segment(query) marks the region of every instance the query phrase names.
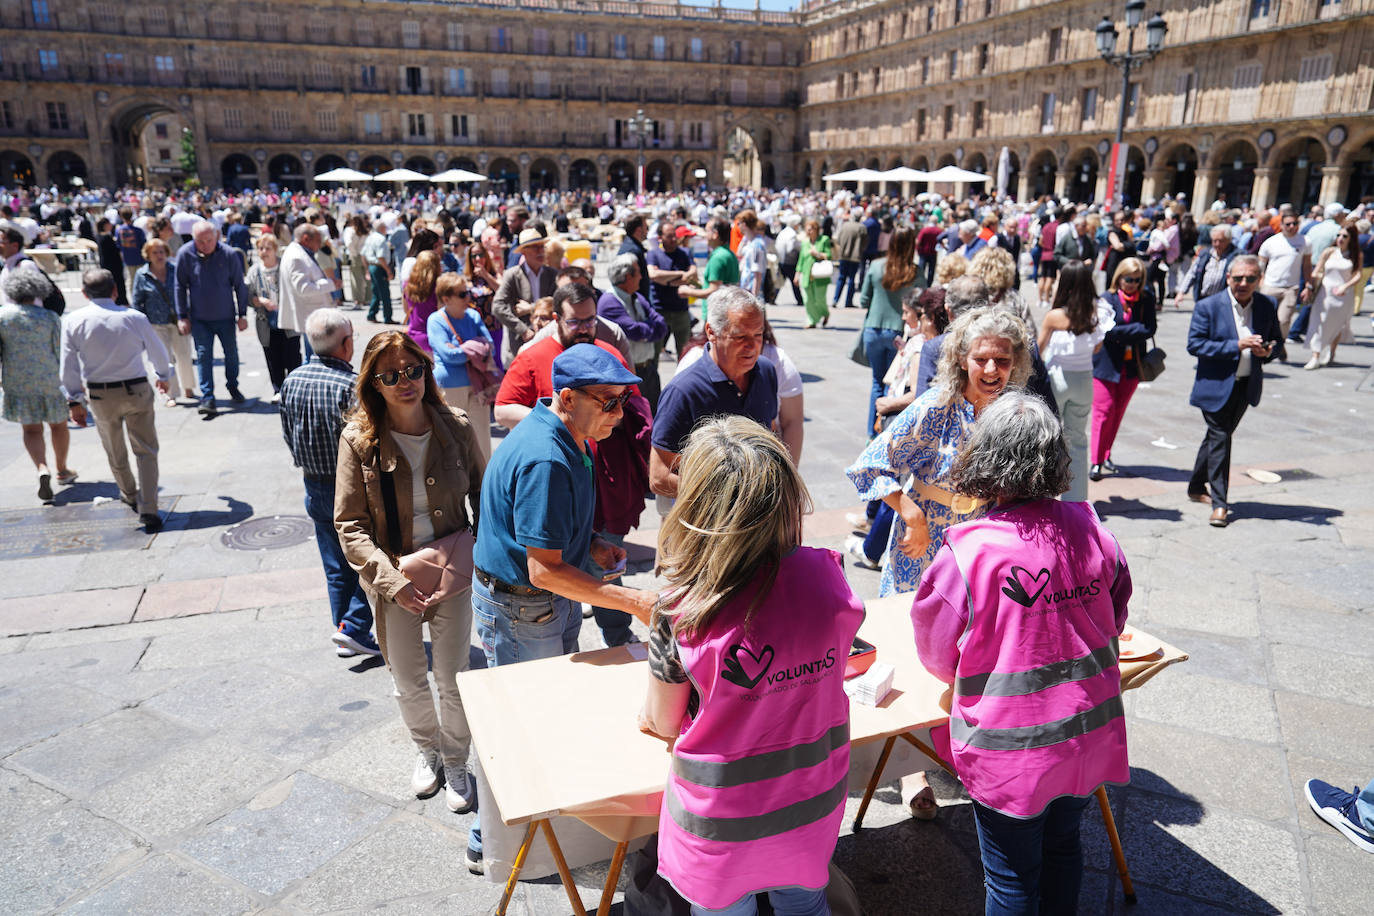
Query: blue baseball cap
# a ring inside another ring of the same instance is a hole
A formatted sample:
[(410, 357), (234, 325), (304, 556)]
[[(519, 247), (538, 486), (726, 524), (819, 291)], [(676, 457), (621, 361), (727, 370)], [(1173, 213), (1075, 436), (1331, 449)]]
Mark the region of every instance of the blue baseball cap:
[(567, 349), (554, 359), (552, 366), (552, 386), (554, 391), (570, 388), (576, 389), (596, 385), (638, 385), (643, 380), (625, 368), (613, 354), (593, 344), (579, 343)]

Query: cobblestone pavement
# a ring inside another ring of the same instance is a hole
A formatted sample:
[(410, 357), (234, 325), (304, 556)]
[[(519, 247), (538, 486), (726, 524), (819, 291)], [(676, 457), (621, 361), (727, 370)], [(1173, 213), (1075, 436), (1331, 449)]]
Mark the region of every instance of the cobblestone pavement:
[[(281, 441), (260, 351), (250, 333), (239, 335), (250, 402), (207, 423), (190, 407), (158, 408), (165, 530), (149, 539), (118, 503), (93, 502), (116, 494), (93, 428), (74, 434), (72, 463), (82, 478), (42, 510), (15, 426), (0, 440), (0, 723), (0, 828), (9, 838), (0, 854), (0, 906), (6, 913), (319, 913), (383, 909), (390, 913), (487, 913), (500, 889), (467, 873), (461, 861), (469, 817), (449, 814), (440, 796), (419, 801), (407, 791), (412, 755), (382, 667), (336, 659), (331, 648), (321, 571), (313, 542), (249, 552), (225, 546), (225, 529), (246, 519), (303, 515), (301, 482)], [(1312, 775), (1347, 787), (1374, 774), (1374, 579), (1367, 571), (1374, 542), (1369, 319), (1355, 318), (1357, 344), (1341, 347), (1338, 367), (1305, 373), (1298, 360), (1269, 368), (1264, 402), (1246, 416), (1236, 437), (1233, 526), (1217, 531), (1183, 492), (1203, 421), (1186, 403), (1192, 368), (1183, 346), (1188, 314), (1170, 311), (1161, 317), (1159, 342), (1170, 354), (1167, 373), (1135, 396), (1115, 453), (1124, 474), (1090, 486), (1091, 498), (1122, 542), (1136, 582), (1132, 620), (1188, 651), (1192, 658), (1128, 697), (1133, 782), (1111, 794), (1144, 914), (1364, 913), (1371, 861), (1309, 812), (1300, 787)], [(981, 876), (970, 808), (954, 782), (936, 778), (942, 816), (928, 824), (905, 817), (893, 784), (882, 788), (860, 836), (846, 828), (836, 852), (870, 914), (981, 913)], [(859, 452), (867, 372), (845, 359), (861, 313), (838, 310), (828, 330), (801, 331), (801, 309), (783, 305), (771, 313), (782, 344), (806, 374), (807, 439), (802, 467), (816, 502), (807, 542), (840, 547), (857, 502), (841, 471)], [(1085, 817), (1086, 873), (1081, 912), (1126, 913), (1097, 814)], [(555, 880), (522, 883), (510, 913), (563, 914), (570, 908)], [(585, 898), (593, 901), (605, 864), (576, 870)], [(632, 542), (652, 546), (657, 518), (650, 507)], [(877, 574), (850, 570), (857, 591), (875, 596)], [(1251, 467), (1275, 470), (1282, 482), (1262, 485), (1245, 474)], [(594, 626), (586, 626), (582, 646), (600, 646)]]

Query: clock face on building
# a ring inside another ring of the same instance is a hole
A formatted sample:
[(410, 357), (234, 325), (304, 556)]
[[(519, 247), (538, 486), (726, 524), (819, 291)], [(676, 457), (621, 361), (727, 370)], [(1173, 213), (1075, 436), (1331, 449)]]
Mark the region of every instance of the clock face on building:
[(1347, 137), (1347, 132), (1345, 126), (1338, 125), (1331, 128), (1326, 137), (1328, 143), (1333, 147), (1341, 145)]

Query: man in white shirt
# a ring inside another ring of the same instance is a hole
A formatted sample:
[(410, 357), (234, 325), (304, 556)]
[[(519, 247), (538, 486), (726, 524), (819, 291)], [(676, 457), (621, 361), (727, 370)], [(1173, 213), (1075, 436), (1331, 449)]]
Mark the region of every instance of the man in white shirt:
[[(143, 357), (149, 358), (157, 375), (156, 388), (164, 395), (168, 392), (172, 369), (166, 349), (143, 313), (114, 303), (115, 279), (108, 270), (93, 267), (82, 274), (82, 291), (91, 304), (67, 314), (62, 321), (61, 379), (68, 396), (71, 420), (84, 429), (88, 402), (122, 500), (135, 510), (148, 534), (160, 530), (162, 523), (158, 510), (158, 442), (154, 421), (154, 399)], [(137, 478), (132, 471), (125, 443), (126, 432), (137, 463)]]
[(305, 331), (306, 320), (316, 309), (333, 306), (332, 292), (341, 287), (341, 283), (326, 276), (315, 258), (323, 242), (320, 228), (308, 222), (303, 222), (294, 229), (294, 241), (282, 253), (280, 267), (280, 297), (278, 325), (282, 330), (298, 332), (305, 341), (305, 359), (309, 359), (312, 353)]
[(1280, 231), (1263, 242), (1258, 251), (1263, 266), (1263, 277), (1260, 293), (1274, 299), (1277, 305), (1278, 316), (1283, 337), (1287, 338), (1294, 315), (1298, 308), (1299, 292), (1310, 276), (1311, 260), (1307, 239), (1299, 233), (1299, 217), (1291, 209), (1281, 214)]

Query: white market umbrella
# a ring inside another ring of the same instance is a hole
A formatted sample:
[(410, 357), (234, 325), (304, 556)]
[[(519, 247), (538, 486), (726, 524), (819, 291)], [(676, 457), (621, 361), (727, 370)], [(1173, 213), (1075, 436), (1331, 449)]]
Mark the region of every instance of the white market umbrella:
[(357, 170), (345, 167), (338, 167), (315, 176), (315, 181), (340, 182), (365, 181), (370, 180), (372, 176)]
[(431, 177), (410, 169), (397, 168), (372, 176), (371, 181), (376, 182), (426, 182), (431, 181)]
[(1007, 146), (1002, 146), (1000, 153), (997, 168), (997, 190), (998, 194), (1003, 196), (1007, 195), (1011, 169), (1010, 158), (1010, 152)]
[(947, 182), (951, 183), (972, 182), (985, 182), (991, 180), (988, 175), (963, 169), (952, 165), (948, 165), (928, 174), (928, 180), (932, 182)]
[(860, 168), (851, 170), (834, 173), (823, 176), (825, 181), (853, 181), (858, 182), (879, 181), (883, 180), (883, 173), (867, 168)]
[(899, 166), (881, 173), (882, 180), (920, 182), (929, 180), (929, 173), (924, 171), (904, 166)]
[(489, 180), (487, 176), (461, 168), (452, 168), (428, 177), (431, 182), (448, 182), (452, 183), (473, 182), (484, 182)]

